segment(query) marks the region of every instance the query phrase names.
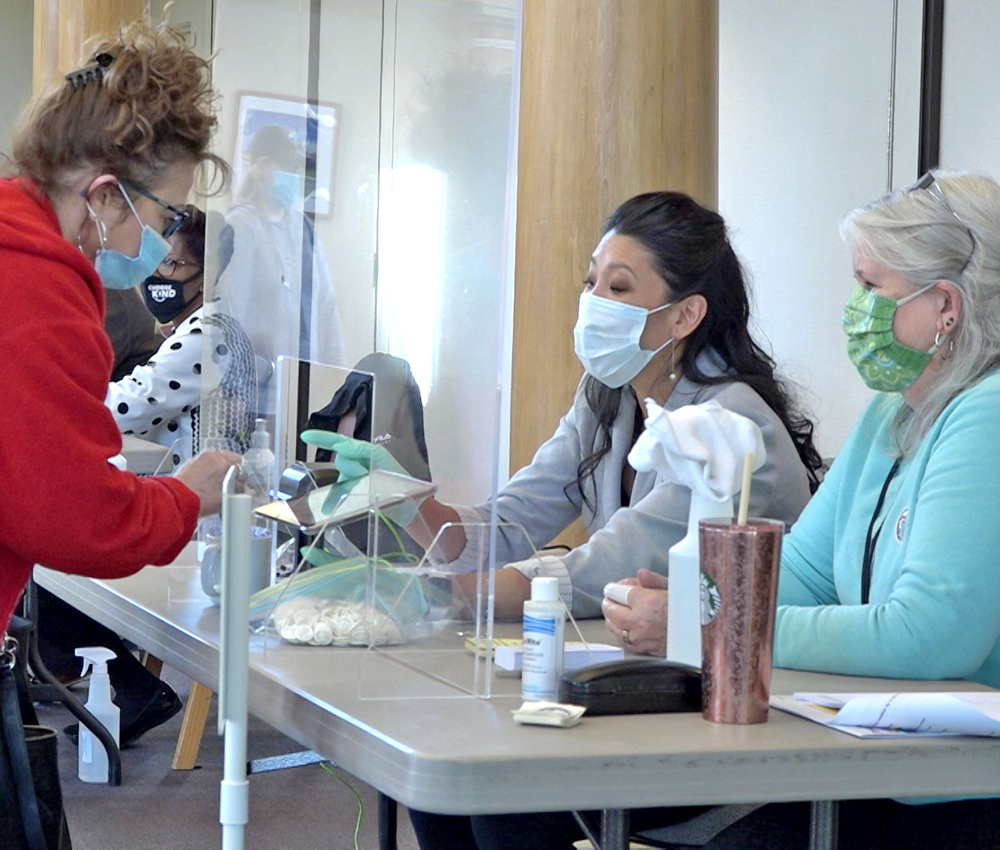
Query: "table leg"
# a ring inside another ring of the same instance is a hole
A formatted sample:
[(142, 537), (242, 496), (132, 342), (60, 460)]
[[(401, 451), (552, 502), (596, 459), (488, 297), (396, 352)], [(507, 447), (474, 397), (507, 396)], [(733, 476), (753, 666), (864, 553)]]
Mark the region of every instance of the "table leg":
[(185, 707), (180, 731), (175, 748), (172, 766), (173, 770), (192, 770), (195, 766), (213, 693), (212, 690), (197, 682), (193, 682)]
[(141, 662), (145, 668), (151, 672), (154, 676), (161, 677), (163, 661), (146, 651), (141, 652)]
[(627, 850), (629, 843), (629, 830), (630, 814), (627, 809), (607, 809), (602, 812), (601, 835), (601, 843), (600, 850)]
[(809, 850), (835, 850), (838, 840), (838, 801), (812, 801), (811, 807)]
[(398, 802), (379, 791), (378, 796), (378, 823), (379, 845), (380, 850), (397, 850), (397, 830)]

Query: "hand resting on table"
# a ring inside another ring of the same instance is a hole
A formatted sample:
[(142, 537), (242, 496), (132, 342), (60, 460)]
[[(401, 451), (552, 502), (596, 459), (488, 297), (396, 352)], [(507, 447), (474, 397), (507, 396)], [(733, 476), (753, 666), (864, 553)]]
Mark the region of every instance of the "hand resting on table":
[[(633, 587), (629, 594), (630, 605), (626, 606), (607, 598), (603, 599), (602, 610), (607, 628), (629, 649), (635, 652), (665, 657), (666, 645), (667, 591), (665, 577), (646, 569), (640, 569), (635, 578), (626, 579), (622, 583)], [(628, 632), (628, 641), (623, 640), (623, 632)]]

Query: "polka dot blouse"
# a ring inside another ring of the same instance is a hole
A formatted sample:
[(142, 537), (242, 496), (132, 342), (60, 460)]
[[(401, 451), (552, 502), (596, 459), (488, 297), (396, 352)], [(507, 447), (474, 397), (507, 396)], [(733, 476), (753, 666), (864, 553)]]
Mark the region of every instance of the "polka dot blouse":
[(203, 389), (202, 361), (207, 354), (217, 363), (226, 356), (225, 348), (218, 336), (217, 330), (203, 323), (203, 307), (182, 321), (145, 365), (137, 367), (126, 377), (109, 385), (105, 403), (112, 413), (121, 431), (169, 447), (175, 466), (192, 456), (192, 412), (200, 405)]

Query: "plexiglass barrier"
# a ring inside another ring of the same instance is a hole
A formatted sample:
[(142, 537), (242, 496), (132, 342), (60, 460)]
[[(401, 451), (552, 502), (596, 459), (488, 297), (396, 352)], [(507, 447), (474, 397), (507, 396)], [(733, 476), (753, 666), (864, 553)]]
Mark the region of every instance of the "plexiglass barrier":
[[(437, 531), (421, 524), (420, 500), (429, 496), (465, 505), (487, 502), (506, 476), (512, 257), (514, 155), (518, 1), (340, 0), (294, 4), (247, 0), (214, 0), (210, 16), (196, 3), (181, 1), (171, 7), (176, 24), (189, 17), (203, 55), (214, 52), (213, 84), (221, 95), (217, 151), (232, 164), (234, 178), (227, 191), (206, 201), (205, 309), (227, 318), (232, 348), (240, 350), (239, 397), (202, 394), (201, 445), (245, 452), (245, 476), (257, 508), (277, 500), (291, 514), (253, 522), (270, 533), (273, 591), (254, 597), (264, 647), (305, 643), (367, 651), (379, 663), (434, 668), (426, 680), (440, 682), (439, 655), (420, 652), (447, 639), (472, 662), (447, 688), (462, 693), (489, 694), (478, 656), (464, 648), (466, 637), (488, 636), (493, 564), (490, 542), (497, 530), (489, 521), (467, 534), (479, 539), (476, 601), (457, 618), (451, 580), (413, 538), (429, 543)], [(311, 416), (365, 378), (375, 380), (370, 411), (381, 419), (365, 436), (368, 468), (344, 482), (299, 437)], [(396, 380), (378, 360), (387, 354), (406, 366), (411, 391), (402, 404), (386, 403), (384, 387)], [(344, 618), (342, 606), (292, 607), (293, 596), (356, 601), (368, 622)], [(202, 524), (199, 541), (203, 553), (218, 535), (218, 518)], [(407, 441), (405, 415), (417, 406), (424, 421)], [(215, 338), (203, 349), (206, 368), (220, 359)], [(212, 39), (204, 39), (206, 20), (213, 21)], [(428, 483), (424, 490), (394, 476)], [(222, 387), (222, 375), (204, 384)]]
[[(421, 512), (425, 500), (433, 498), (436, 488), (429, 478), (418, 393), (406, 362), (384, 354), (362, 360), (372, 371), (344, 370), (289, 358), (278, 359), (273, 476), (265, 491), (254, 490), (255, 522), (275, 540), (274, 582), (250, 597), (251, 629), (265, 637), (264, 649), (282, 645), (368, 651), (359, 673), (359, 696), (370, 699), (490, 695), (493, 636), (494, 538), (497, 533), (524, 538), (519, 548), (532, 548), (523, 530), (503, 523), (444, 523), (432, 528)], [(403, 667), (419, 676), (398, 676)], [(426, 551), (415, 540), (430, 541)]]

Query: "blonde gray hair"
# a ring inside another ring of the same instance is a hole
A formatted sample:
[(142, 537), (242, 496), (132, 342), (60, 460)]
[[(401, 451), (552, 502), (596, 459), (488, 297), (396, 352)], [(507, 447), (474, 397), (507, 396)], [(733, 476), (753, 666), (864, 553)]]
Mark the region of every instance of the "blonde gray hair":
[(949, 402), (980, 379), (1000, 361), (1000, 186), (992, 179), (982, 175), (936, 171), (933, 185), (925, 189), (896, 191), (848, 214), (841, 225), (841, 235), (851, 248), (905, 278), (916, 290), (942, 280), (953, 282), (962, 294), (962, 309), (956, 325), (939, 350), (943, 360), (938, 377), (914, 410), (901, 402), (889, 433), (903, 457), (914, 452)]

